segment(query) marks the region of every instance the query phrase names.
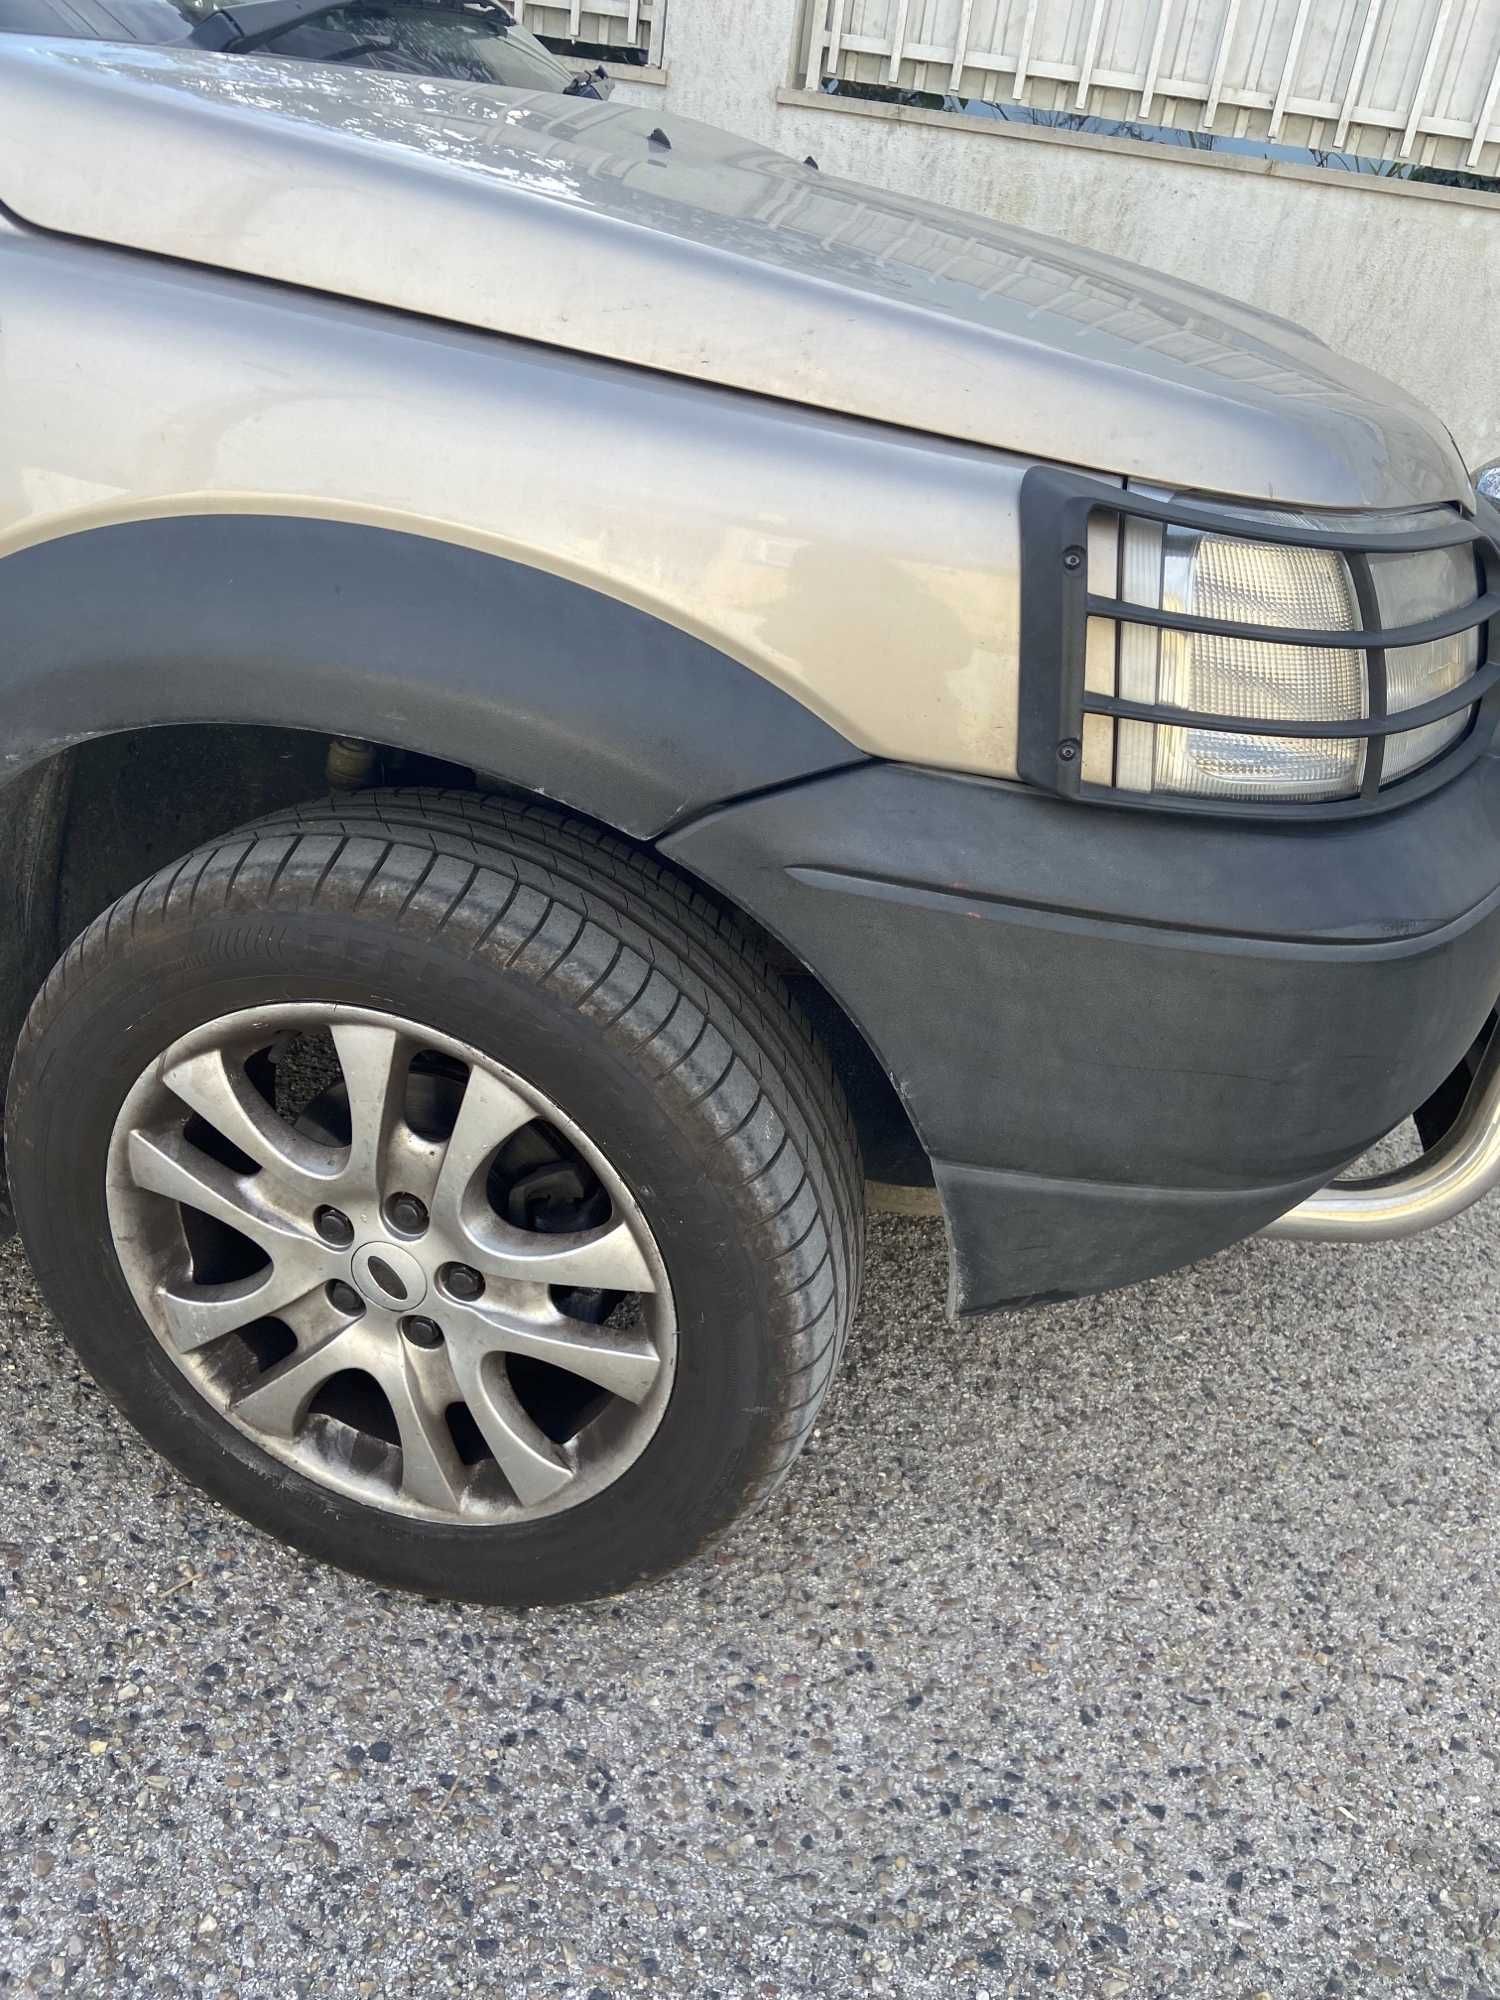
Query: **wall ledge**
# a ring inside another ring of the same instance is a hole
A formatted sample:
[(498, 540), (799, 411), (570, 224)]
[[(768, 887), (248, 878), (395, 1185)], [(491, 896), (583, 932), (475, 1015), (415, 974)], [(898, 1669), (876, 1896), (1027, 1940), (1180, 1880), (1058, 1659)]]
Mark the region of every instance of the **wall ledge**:
[(785, 86), (774, 93), (777, 105), (947, 129), (996, 139), (1123, 155), (1175, 167), (1244, 174), (1316, 185), (1352, 193), (1440, 202), (1500, 211), (1500, 194), (1385, 178), (1279, 160), (1201, 151), (1170, 145), (1053, 128), (1009, 124), (999, 120), (838, 95)]

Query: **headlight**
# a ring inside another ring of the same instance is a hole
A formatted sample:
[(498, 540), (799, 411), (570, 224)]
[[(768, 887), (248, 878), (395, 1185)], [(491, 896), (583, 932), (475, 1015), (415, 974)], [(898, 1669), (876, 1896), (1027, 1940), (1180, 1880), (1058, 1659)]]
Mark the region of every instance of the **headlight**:
[[(1465, 547), (1398, 556), (1373, 556), (1369, 559), (1383, 626), (1408, 626), (1472, 600), (1477, 590), (1473, 549)], [(1388, 650), (1385, 656), (1388, 708), (1392, 712), (1413, 708), (1453, 689), (1475, 672), (1479, 657), (1479, 629), (1474, 627), (1422, 646)], [(1463, 709), (1451, 717), (1387, 738), (1382, 781), (1387, 784), (1430, 761), (1462, 736), (1469, 717)]]
[[(1336, 644), (1337, 633), (1408, 627), (1474, 602), (1481, 590), (1472, 545), (1356, 558), (1368, 565), (1369, 589), (1363, 609), (1354, 569), (1342, 551), (1245, 539), (1126, 514), (1121, 539), (1121, 599), (1194, 619), (1329, 633), (1330, 644), (1311, 645), (1120, 621), (1117, 691), (1127, 701), (1225, 718), (1355, 725), (1372, 714), (1370, 659), (1363, 648)], [(1243, 801), (1334, 801), (1360, 793), (1369, 754), (1364, 736), (1294, 736), (1123, 719), (1117, 723), (1115, 777), (1118, 788)], [(1384, 707), (1389, 714), (1419, 706), (1458, 687), (1479, 665), (1479, 629), (1383, 653)], [(1463, 734), (1470, 715), (1464, 710), (1386, 739), (1380, 781), (1384, 786), (1430, 762)], [(1349, 518), (1247, 512), (1243, 518), (1298, 529), (1350, 531)], [(1368, 517), (1375, 536), (1431, 528), (1434, 514)]]

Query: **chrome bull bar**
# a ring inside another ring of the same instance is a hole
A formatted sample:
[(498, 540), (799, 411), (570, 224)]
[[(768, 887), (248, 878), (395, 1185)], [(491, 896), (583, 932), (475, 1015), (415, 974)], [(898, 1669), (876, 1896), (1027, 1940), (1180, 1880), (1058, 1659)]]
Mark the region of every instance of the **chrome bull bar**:
[(1390, 1172), (1360, 1180), (1336, 1180), (1269, 1225), (1262, 1234), (1282, 1239), (1331, 1242), (1371, 1242), (1407, 1238), (1456, 1217), (1500, 1182), (1500, 1030), (1493, 1032), (1457, 1118), (1438, 1142), (1413, 1162)]

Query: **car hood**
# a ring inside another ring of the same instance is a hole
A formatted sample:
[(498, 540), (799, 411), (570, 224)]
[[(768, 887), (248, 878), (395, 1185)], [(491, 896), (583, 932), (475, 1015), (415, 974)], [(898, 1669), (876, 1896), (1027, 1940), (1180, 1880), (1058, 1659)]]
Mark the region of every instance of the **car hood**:
[(1444, 428), (1402, 393), (1288, 324), (1167, 277), (998, 223), (844, 181), (704, 125), (617, 104), (248, 56), (0, 37), (0, 205), (29, 225), (393, 307), (618, 361), (946, 437), (1177, 486), (1332, 508), (1469, 498), (1467, 474)]

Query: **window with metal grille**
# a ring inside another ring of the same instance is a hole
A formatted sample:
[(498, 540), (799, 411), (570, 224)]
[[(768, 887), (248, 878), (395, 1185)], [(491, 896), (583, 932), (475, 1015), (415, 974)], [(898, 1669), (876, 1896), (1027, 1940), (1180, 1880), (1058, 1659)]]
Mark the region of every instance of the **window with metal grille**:
[(512, 0), (516, 21), (558, 52), (634, 66), (662, 67), (667, 0), (586, 0)]
[(959, 107), (1020, 104), (1039, 114), (1081, 113), (1120, 124), (1139, 124), (1484, 175), (1500, 174), (1500, 0), (811, 0), (805, 78), (808, 89), (846, 86), (936, 95)]

